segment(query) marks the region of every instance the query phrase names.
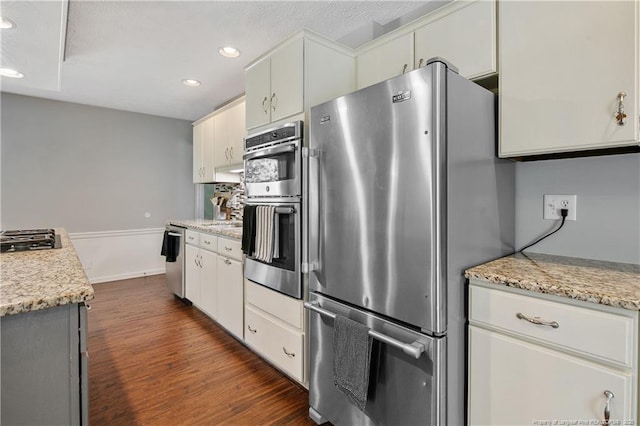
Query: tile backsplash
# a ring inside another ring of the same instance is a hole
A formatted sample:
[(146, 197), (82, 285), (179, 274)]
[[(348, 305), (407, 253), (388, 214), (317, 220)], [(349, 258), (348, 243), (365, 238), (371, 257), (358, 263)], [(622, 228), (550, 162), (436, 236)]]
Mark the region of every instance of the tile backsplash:
[(231, 208), (231, 220), (242, 220), (244, 206), (246, 198), (244, 194), (244, 174), (240, 173), (240, 183), (221, 183), (203, 184), (204, 189), (203, 193), (204, 219), (214, 219), (214, 207), (217, 197), (222, 197), (226, 199), (226, 206)]

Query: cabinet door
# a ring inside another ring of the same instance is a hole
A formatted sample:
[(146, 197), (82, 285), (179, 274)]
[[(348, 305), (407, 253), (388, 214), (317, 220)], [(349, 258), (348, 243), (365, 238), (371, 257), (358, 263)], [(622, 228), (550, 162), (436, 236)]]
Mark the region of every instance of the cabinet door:
[(218, 257), (216, 253), (205, 250), (201, 250), (200, 252), (202, 268), (200, 278), (200, 303), (199, 307), (212, 318), (216, 318), (218, 314), (218, 276), (217, 272), (218, 262)]
[(200, 303), (200, 270), (201, 272), (200, 263), (199, 248), (186, 244), (185, 247), (185, 297), (198, 307)]
[(245, 342), (257, 352), (266, 358), (300, 382), (304, 380), (304, 334), (298, 330), (279, 323), (275, 318), (261, 312), (250, 305), (245, 306), (246, 323)]
[(204, 122), (203, 136), (202, 163), (204, 178), (203, 182), (212, 182), (215, 180), (214, 163), (215, 131), (215, 122), (214, 117), (211, 117)]
[(229, 163), (229, 122), (228, 124), (229, 116), (228, 112), (226, 110), (215, 116), (215, 138), (214, 136), (215, 143), (214, 158), (215, 162), (214, 164), (216, 168), (228, 165)]
[(303, 67), (303, 45), (304, 41), (302, 38), (298, 38), (275, 51), (271, 56), (271, 93), (270, 97), (271, 115), (271, 121), (276, 121), (303, 112), (303, 80), (304, 76)]
[(245, 125), (245, 102), (242, 102), (235, 106), (228, 111), (228, 141), (227, 145), (229, 148), (229, 164), (235, 164), (242, 163), (244, 137), (246, 136)]
[(428, 59), (435, 57), (442, 57), (458, 68), (460, 75), (470, 79), (496, 73), (496, 14), (495, 1), (480, 0), (430, 23), (419, 29), (415, 33), (416, 68), (425, 64)]
[(243, 338), (244, 316), (243, 314), (244, 306), (243, 274), (241, 262), (218, 256), (218, 298), (219, 302), (218, 313), (218, 322), (224, 326), (229, 331), (241, 339)]
[(577, 419), (594, 424), (603, 420), (606, 401), (605, 390), (611, 391), (615, 397), (610, 402), (611, 424), (622, 424), (622, 420), (635, 419), (633, 409), (633, 375), (615, 370), (546, 348), (476, 327), (471, 326), (469, 336), (469, 424), (474, 425), (522, 425), (545, 421)]
[(266, 57), (246, 70), (245, 77), (246, 121), (246, 128), (251, 129), (270, 122), (271, 117), (270, 113), (269, 100), (271, 95), (270, 58)]
[[(638, 1), (607, 1), (553, 2), (540, 1), (522, 2), (499, 2), (499, 19), (500, 157), (585, 150), (638, 144), (638, 43)], [(616, 123), (617, 95), (625, 91), (624, 108), (627, 115), (626, 124), (621, 126)]]
[(202, 155), (204, 131), (204, 125), (205, 124), (201, 123), (193, 126), (193, 182), (198, 183), (203, 182)]
[(410, 71), (414, 62), (414, 33), (409, 33), (402, 36), (398, 37), (364, 52), (357, 57), (357, 84), (359, 89), (399, 75), (406, 71)]

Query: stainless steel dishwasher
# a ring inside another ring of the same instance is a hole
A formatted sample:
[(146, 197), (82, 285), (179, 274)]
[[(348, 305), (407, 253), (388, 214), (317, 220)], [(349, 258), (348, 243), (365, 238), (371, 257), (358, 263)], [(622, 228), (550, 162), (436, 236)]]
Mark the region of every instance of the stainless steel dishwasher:
[(166, 257), (166, 282), (169, 289), (177, 296), (182, 299), (185, 297), (184, 276), (184, 257), (185, 245), (184, 247), (185, 228), (172, 225), (166, 225), (163, 246), (163, 253)]

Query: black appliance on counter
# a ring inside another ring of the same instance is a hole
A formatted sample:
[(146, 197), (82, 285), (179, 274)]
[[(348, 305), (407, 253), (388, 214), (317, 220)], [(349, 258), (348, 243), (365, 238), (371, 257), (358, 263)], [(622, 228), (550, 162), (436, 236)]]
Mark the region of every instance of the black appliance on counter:
[(31, 230), (12, 230), (0, 231), (0, 252), (11, 252), (35, 250), (62, 248), (60, 239), (60, 235), (56, 234), (54, 229), (33, 229)]

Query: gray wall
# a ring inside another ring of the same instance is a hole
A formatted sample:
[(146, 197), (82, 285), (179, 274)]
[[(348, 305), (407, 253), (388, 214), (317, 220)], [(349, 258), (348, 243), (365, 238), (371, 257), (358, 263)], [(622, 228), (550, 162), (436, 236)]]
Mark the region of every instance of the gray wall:
[(640, 263), (640, 153), (608, 156), (518, 163), (516, 169), (516, 239), (518, 248), (531, 242), (553, 227), (556, 222), (542, 219), (543, 194), (577, 194), (577, 221), (567, 221), (562, 230), (527, 251), (627, 263)]
[[(0, 228), (8, 229), (61, 226), (72, 232), (83, 232), (163, 227), (166, 219), (173, 218), (192, 218), (194, 213), (194, 187), (192, 181), (192, 125), (187, 121), (11, 94), (1, 93), (1, 205)], [(152, 215), (145, 219), (146, 211)]]

